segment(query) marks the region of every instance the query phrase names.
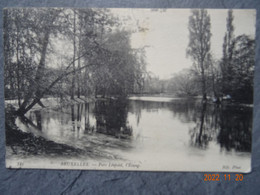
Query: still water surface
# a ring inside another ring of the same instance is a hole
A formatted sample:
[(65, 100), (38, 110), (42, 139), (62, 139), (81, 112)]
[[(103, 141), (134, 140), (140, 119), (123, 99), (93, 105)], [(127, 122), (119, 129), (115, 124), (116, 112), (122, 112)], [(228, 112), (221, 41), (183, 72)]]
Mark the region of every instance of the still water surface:
[(143, 164), (149, 168), (161, 170), (190, 170), (199, 171), (205, 169), (211, 169), (216, 166), (221, 169), (225, 166), (237, 166), (238, 170), (250, 166), (251, 139), (252, 125), (252, 108), (244, 106), (204, 104), (197, 100), (163, 98), (147, 97), (133, 97), (127, 100), (126, 99), (116, 100), (100, 100), (95, 102), (68, 106), (57, 109), (46, 109), (38, 111), (32, 111), (26, 115), (31, 124), (22, 122), (18, 117), (16, 123), (21, 129), (28, 132), (32, 132), (37, 135), (45, 137), (46, 139), (84, 149), (90, 148), (106, 153), (116, 159), (122, 159)]

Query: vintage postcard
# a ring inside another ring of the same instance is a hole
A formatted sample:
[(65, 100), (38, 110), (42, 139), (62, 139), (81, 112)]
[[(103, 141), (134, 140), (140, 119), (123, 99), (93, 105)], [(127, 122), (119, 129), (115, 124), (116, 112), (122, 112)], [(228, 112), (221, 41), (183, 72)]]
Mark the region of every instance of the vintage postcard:
[(183, 171), (250, 172), (251, 162), (254, 57), (255, 53), (255, 34), (256, 10), (186, 9), (144, 9), (50, 8), (7, 8), (3, 10), (4, 20), (4, 75), (6, 146), (6, 168), (74, 169), (154, 171)]

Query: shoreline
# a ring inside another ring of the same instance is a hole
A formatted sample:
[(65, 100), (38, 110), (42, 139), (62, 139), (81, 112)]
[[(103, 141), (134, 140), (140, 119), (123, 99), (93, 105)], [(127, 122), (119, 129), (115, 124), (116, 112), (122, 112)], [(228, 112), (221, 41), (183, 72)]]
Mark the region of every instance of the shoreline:
[(14, 114), (15, 110), (13, 106), (7, 106), (5, 113), (5, 120), (6, 146), (11, 148), (12, 151), (14, 155), (21, 153), (24, 155), (28, 155), (47, 154), (54, 155), (52, 154), (65, 155), (71, 155), (76, 156), (83, 153), (84, 151), (80, 149), (76, 148), (63, 144), (57, 143), (53, 141), (51, 141), (39, 136), (39, 137), (36, 136), (32, 133), (25, 132), (20, 129), (15, 123), (15, 120), (17, 116)]
[[(60, 98), (54, 97), (49, 97), (45, 98), (42, 98), (41, 101), (43, 103), (44, 107), (43, 107), (38, 104), (37, 104), (29, 111), (41, 110), (43, 109), (58, 108), (65, 106), (77, 104), (81, 103), (85, 103), (94, 102), (95, 100), (95, 98), (93, 97), (79, 97), (81, 98), (76, 97), (72, 100), (68, 98), (64, 98), (63, 100), (60, 100)], [(7, 105), (12, 105), (16, 110), (18, 107), (18, 100), (5, 100), (5, 107), (7, 107)]]
[[(61, 102), (60, 98), (54, 97), (50, 97), (44, 98), (43, 97), (41, 102), (43, 103), (44, 107), (42, 107), (38, 104), (34, 106), (31, 110), (31, 111), (47, 109), (56, 109), (60, 108), (64, 106), (74, 105), (84, 103), (89, 103), (94, 102), (98, 100), (108, 100), (110, 99), (115, 100), (118, 98), (111, 96), (113, 97), (104, 97), (106, 98), (98, 97), (91, 96), (89, 97), (75, 97), (74, 100), (71, 100), (70, 97), (64, 98)], [(177, 97), (170, 94), (162, 94), (164, 95), (158, 94), (149, 95), (147, 94), (131, 94), (126, 97), (126, 99), (131, 100), (151, 101), (166, 102), (170, 102), (173, 100), (192, 100), (197, 101), (202, 100), (202, 97), (198, 96), (186, 97)], [(210, 105), (237, 106), (254, 108), (254, 104), (230, 101), (222, 101), (221, 103), (217, 104), (212, 101), (210, 97), (209, 96), (206, 103)], [(5, 100), (5, 107), (7, 107), (7, 105), (12, 105), (13, 107), (17, 109), (18, 107), (18, 101), (16, 100)]]
[[(26, 132), (21, 129), (16, 125), (15, 121), (17, 116), (15, 113), (15, 108), (10, 104), (6, 105), (5, 114), (5, 130), (6, 136), (5, 134), (6, 146), (6, 155), (13, 155), (25, 157), (34, 156), (40, 155), (38, 156), (46, 155), (52, 157), (76, 157), (80, 159), (82, 157), (89, 159), (105, 159), (109, 160), (114, 159), (114, 156), (109, 153), (97, 149), (92, 147), (86, 147), (85, 149), (79, 148), (62, 143), (54, 142), (56, 141), (49, 140), (41, 136), (38, 136), (30, 132)], [(121, 159), (119, 156), (117, 159)]]

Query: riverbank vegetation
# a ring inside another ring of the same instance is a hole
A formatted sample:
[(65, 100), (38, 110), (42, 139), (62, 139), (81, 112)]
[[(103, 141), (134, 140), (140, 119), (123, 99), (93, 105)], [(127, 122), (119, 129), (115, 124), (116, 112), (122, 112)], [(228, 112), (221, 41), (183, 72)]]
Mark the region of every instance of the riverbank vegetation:
[(228, 11), (228, 15), (226, 21), (226, 30), (222, 46), (222, 56), (219, 60), (215, 58), (211, 50), (211, 25), (210, 16), (207, 10), (193, 10), (189, 19), (189, 43), (187, 49), (187, 56), (190, 57), (193, 62), (193, 66), (191, 68), (182, 70), (178, 73), (173, 74), (170, 79), (159, 79), (159, 77), (153, 76), (147, 77), (144, 83), (144, 87), (143, 92), (147, 94), (152, 93), (158, 94), (162, 93), (173, 94), (182, 97), (187, 97), (200, 96), (204, 98), (211, 97), (214, 99), (231, 99), (235, 102), (242, 103), (253, 103), (253, 78), (254, 72), (255, 38), (245, 34), (235, 36), (235, 28), (233, 24), (234, 17), (232, 9)]
[[(143, 126), (138, 126), (141, 119), (141, 113), (142, 109), (148, 110), (147, 115), (161, 109), (171, 111), (174, 117), (180, 115), (179, 120), (183, 123), (187, 122), (196, 124), (190, 131), (191, 143), (202, 148), (206, 148), (213, 137), (228, 150), (234, 148), (240, 151), (250, 151), (251, 141), (251, 121), (252, 116), (248, 116), (247, 123), (238, 123), (238, 119), (242, 119), (252, 109), (239, 107), (241, 115), (237, 114), (238, 110), (224, 107), (232, 102), (252, 104), (253, 98), (254, 53), (255, 47), (254, 37), (245, 34), (235, 35), (234, 18), (232, 10), (228, 11), (226, 22), (226, 31), (223, 38), (222, 51), (222, 58), (216, 59), (211, 49), (212, 39), (210, 14), (204, 9), (191, 11), (187, 28), (189, 39), (186, 49), (187, 57), (191, 59), (192, 63), (191, 67), (174, 74), (169, 78), (161, 78), (155, 73), (149, 72), (146, 54), (148, 45), (133, 47), (133, 33), (140, 33), (144, 38), (150, 29), (137, 20), (128, 26), (129, 18), (120, 19), (116, 17), (110, 9), (42, 8), (9, 8), (4, 10), (4, 50), (5, 82), (4, 86), (6, 105), (6, 144), (9, 150), (14, 154), (30, 155), (47, 154), (51, 156), (58, 154), (72, 156), (81, 155), (97, 157), (117, 158), (116, 156), (105, 151), (104, 148), (120, 148), (127, 149), (131, 148), (130, 141), (136, 131), (142, 130)], [(60, 125), (62, 129), (61, 134), (53, 135), (57, 137), (65, 135), (66, 130), (72, 134), (70, 142), (59, 142), (48, 135), (44, 134), (44, 128), (52, 132)], [(142, 103), (129, 104), (128, 96), (149, 96), (146, 98), (132, 97), (133, 101), (142, 99)], [(80, 149), (74, 144), (81, 134), (85, 138)], [(132, 112), (132, 122), (137, 118), (135, 126), (128, 121), (132, 108), (136, 113)], [(217, 105), (204, 104), (211, 97)], [(19, 128), (16, 119), (21, 119), (24, 128)], [(113, 139), (109, 141), (109, 136), (126, 142), (117, 142)], [(223, 100), (228, 100), (226, 105), (218, 106)], [(89, 136), (96, 133), (106, 136), (101, 137)], [(166, 114), (168, 124), (173, 118), (169, 116)], [(199, 104), (195, 104), (196, 100), (189, 101), (191, 97), (198, 100)], [(142, 125), (149, 123), (147, 118)], [(34, 133), (30, 131), (31, 127), (35, 129)], [(230, 120), (236, 125), (229, 125)], [(214, 136), (219, 129), (219, 136)], [(179, 99), (174, 103), (173, 98)], [(232, 118), (235, 112), (237, 117)], [(149, 131), (152, 127), (146, 126)], [(48, 124), (53, 121), (53, 126)], [(152, 101), (157, 102), (153, 106)], [(243, 128), (247, 130), (239, 132)]]
[(29, 9), (30, 8), (14, 9), (4, 9), (4, 40), (5, 62), (5, 99), (17, 99), (19, 107), (16, 113), (23, 115), (37, 104), (44, 106), (40, 99), (50, 96), (62, 99), (68, 96), (73, 100), (75, 97), (88, 96), (92, 95), (96, 96), (100, 95), (104, 97), (112, 95), (120, 95), (124, 96), (140, 87), (145, 71), (144, 54), (143, 49), (132, 49), (130, 45), (130, 38), (131, 32), (119, 27), (120, 23), (108, 10), (102, 9), (73, 9), (51, 8)]
[[(234, 17), (232, 10), (228, 11), (225, 35), (223, 39), (223, 54), (221, 59), (214, 59), (211, 49), (211, 27), (210, 16), (206, 10), (193, 10), (189, 19), (189, 43), (187, 47), (187, 55), (193, 62), (193, 66), (173, 75), (171, 79), (161, 79), (152, 73), (146, 71), (145, 48), (133, 49), (131, 45), (131, 34), (135, 30), (125, 28), (120, 20), (106, 9), (76, 9), (48, 8), (33, 9), (25, 8), (17, 9), (4, 9), (4, 38), (5, 70), (5, 99), (17, 100), (18, 104), (17, 114), (23, 115), (38, 104), (43, 108), (42, 98), (51, 97), (59, 98), (61, 102), (65, 99), (69, 99), (92, 97), (126, 96), (130, 94), (171, 94), (171, 96), (191, 97), (196, 96), (211, 97), (215, 99), (230, 98), (237, 102), (252, 103), (253, 94), (254, 53), (255, 45), (254, 38), (244, 34), (235, 36), (233, 22)], [(146, 31), (137, 25), (136, 31)]]

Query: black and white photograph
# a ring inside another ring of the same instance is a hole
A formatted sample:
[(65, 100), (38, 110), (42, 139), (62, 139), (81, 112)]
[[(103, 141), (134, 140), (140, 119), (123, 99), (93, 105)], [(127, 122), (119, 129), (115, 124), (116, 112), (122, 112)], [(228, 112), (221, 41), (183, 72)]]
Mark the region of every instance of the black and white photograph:
[(123, 8), (16, 8), (3, 9), (4, 73), (6, 155), (6, 168), (47, 169), (119, 170), (144, 171), (250, 172), (251, 164), (254, 83), (256, 10), (250, 9), (157, 9)]

